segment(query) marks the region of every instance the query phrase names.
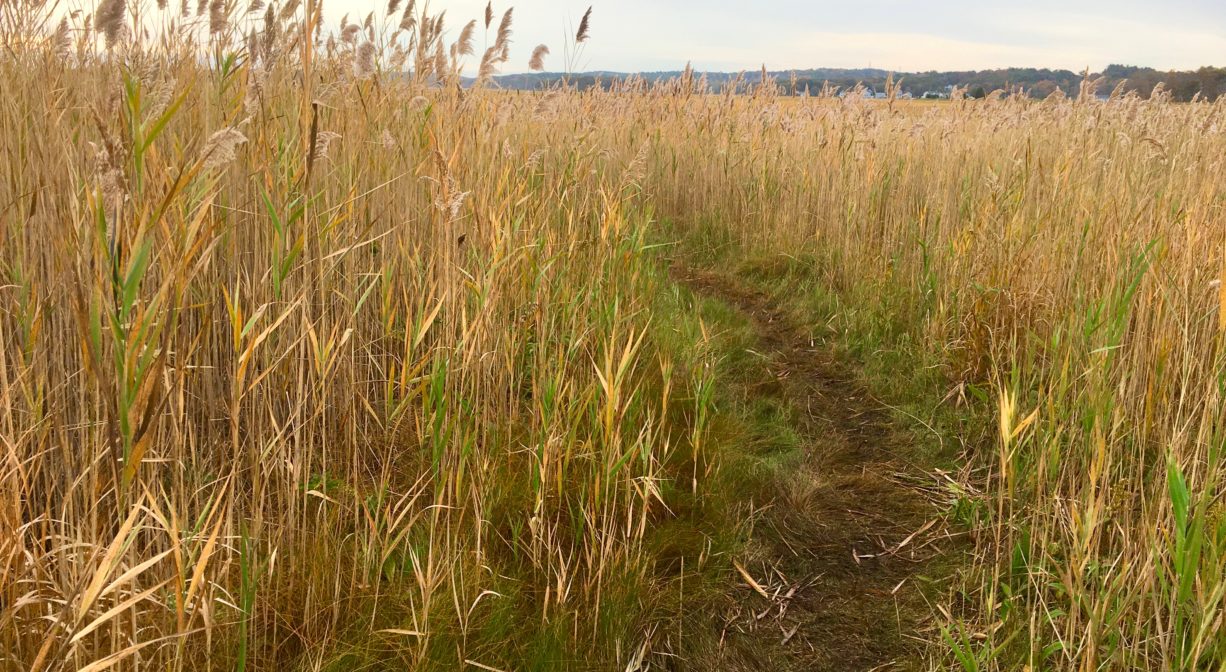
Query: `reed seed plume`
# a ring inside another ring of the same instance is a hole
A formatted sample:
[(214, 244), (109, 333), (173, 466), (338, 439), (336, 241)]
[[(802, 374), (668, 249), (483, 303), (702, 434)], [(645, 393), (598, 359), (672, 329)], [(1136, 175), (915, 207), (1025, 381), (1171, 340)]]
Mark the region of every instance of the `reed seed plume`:
[(509, 47), (511, 35), (513, 8), (508, 8), (504, 14), (499, 24), (495, 43), (497, 51), (501, 52), (505, 52)]
[(215, 169), (235, 161), (237, 157), (237, 148), (248, 141), (247, 137), (235, 127), (228, 127), (215, 132), (207, 139), (201, 152), (205, 168)]
[(545, 67), (544, 59), (550, 54), (550, 50), (547, 45), (541, 44), (536, 47), (533, 51), (529, 63), (529, 69), (533, 71), (543, 71)]
[(457, 51), (458, 55), (474, 55), (473, 41), (475, 29), (477, 25), (477, 21), (473, 20), (464, 26), (457, 42)]
[(546, 151), (542, 149), (536, 149), (529, 156), (524, 166), (529, 172), (534, 172), (538, 169), (542, 162)]
[(428, 42), (433, 42), (442, 38), (444, 31), (446, 11), (444, 11), (435, 16), (431, 24), (431, 28)]
[(442, 82), (448, 79), (450, 72), (450, 66), (442, 40), (439, 39), (435, 41), (435, 48), (433, 60), (433, 69), (435, 78), (438, 82)]
[(106, 137), (101, 144), (88, 143), (93, 157), (93, 171), (107, 210), (112, 213), (117, 211), (127, 199), (128, 193), (128, 183), (123, 166), (125, 158), (113, 139)]
[(592, 12), (592, 8), (590, 5), (583, 15), (576, 33), (575, 40), (576, 44), (580, 44), (585, 42), (589, 39), (590, 21)]
[(243, 99), (243, 107), (248, 119), (254, 119), (262, 110), (265, 83), (267, 76), (267, 69), (252, 69), (249, 75), (248, 82), (248, 87)]
[(314, 146), (313, 155), (317, 161), (329, 158), (329, 153), (330, 149), (335, 142), (341, 139), (341, 134), (333, 131), (323, 131), (318, 133)]
[(215, 35), (223, 32), (227, 29), (229, 21), (227, 4), (225, 0), (211, 0), (209, 8), (209, 18), (210, 32)]
[(393, 49), (391, 57), (388, 64), (389, 68), (392, 72), (401, 72), (407, 62), (409, 54), (401, 44), (396, 44)]
[(497, 46), (490, 46), (484, 53), (478, 68), (477, 82), (480, 83), (488, 82), (497, 72), (497, 67), (502, 61), (502, 53)]
[(412, 33), (417, 28), (417, 17), (415, 11), (415, 0), (410, 0), (408, 4), (406, 5), (402, 14), (400, 22), (398, 26), (401, 31)]
[(371, 41), (364, 41), (355, 51), (353, 67), (353, 74), (356, 79), (368, 79), (375, 73), (375, 61), (376, 47)]
[(67, 16), (64, 16), (61, 20), (52, 36), (51, 41), (52, 52), (61, 58), (66, 58), (71, 54), (72, 44), (72, 39)]
[(275, 48), (279, 32), (279, 24), (277, 20), (275, 6), (271, 2), (265, 10), (264, 23), (262, 34), (260, 39), (259, 56), (266, 62), (271, 61)]
[(478, 69), (477, 82), (481, 83), (488, 82), (497, 72), (497, 67), (509, 60), (509, 49), (513, 12), (513, 8), (509, 8), (503, 15), (498, 28), (494, 44), (484, 52)]
[(556, 107), (561, 95), (557, 90), (550, 90), (543, 95), (534, 108), (532, 116), (534, 120), (543, 121), (552, 121), (556, 114)]
[(101, 0), (94, 14), (94, 26), (96, 31), (104, 35), (106, 45), (108, 49), (113, 48), (117, 43), (122, 31), (126, 9), (126, 0)]
[(484, 14), (484, 21), (485, 29), (488, 31), (491, 27), (494, 16), (494, 11), (492, 5), (492, 0), (487, 3)]

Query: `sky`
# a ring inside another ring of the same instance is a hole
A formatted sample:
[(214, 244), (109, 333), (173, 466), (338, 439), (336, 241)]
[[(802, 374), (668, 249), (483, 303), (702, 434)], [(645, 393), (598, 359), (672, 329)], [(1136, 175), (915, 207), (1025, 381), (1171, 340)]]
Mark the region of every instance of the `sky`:
[[(565, 69), (564, 44), (589, 4), (593, 5), (591, 36), (572, 70), (641, 71), (680, 70), (689, 62), (700, 71), (778, 70), (824, 67), (871, 67), (900, 71), (987, 69), (1013, 66), (1100, 70), (1112, 62), (1166, 69), (1194, 69), (1203, 65), (1226, 65), (1226, 0), (1039, 0), (1003, 2), (992, 0), (859, 0), (851, 2), (788, 0), (507, 0), (493, 5), (497, 13), (515, 6), (512, 56), (503, 73), (524, 72), (532, 49), (542, 43), (551, 47), (547, 70)], [(485, 0), (431, 0), (431, 14), (445, 9), (452, 40), (466, 21), (483, 16)], [(352, 19), (386, 6), (386, 0), (325, 0), (325, 14), (349, 12)]]

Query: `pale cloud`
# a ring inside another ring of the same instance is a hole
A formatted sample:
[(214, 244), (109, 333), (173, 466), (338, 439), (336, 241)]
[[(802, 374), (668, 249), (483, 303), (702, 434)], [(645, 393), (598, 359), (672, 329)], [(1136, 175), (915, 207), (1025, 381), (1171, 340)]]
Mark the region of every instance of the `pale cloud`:
[[(621, 0), (615, 3), (598, 0), (520, 0), (515, 3), (515, 47), (506, 72), (524, 72), (531, 49), (540, 42), (551, 46), (550, 70), (563, 67), (562, 46), (588, 4), (594, 4), (592, 38), (575, 64), (579, 70), (645, 71), (681, 69), (691, 60), (698, 70), (752, 70), (765, 63), (772, 71), (818, 67), (877, 67), (902, 71), (994, 68), (1007, 66), (1100, 69), (1113, 62), (1183, 69), (1226, 63), (1226, 3), (1215, 0), (1170, 0), (1162, 3), (1137, 0), (1033, 0), (1029, 2), (870, 0), (840, 4), (795, 0)], [(462, 24), (483, 14), (484, 0), (431, 0), (431, 12), (447, 10), (447, 23), (455, 33)], [(373, 9), (378, 16), (386, 4), (359, 0), (324, 0), (328, 15), (364, 16)], [(499, 13), (510, 5), (494, 5)]]
[[(968, 40), (962, 40), (921, 33), (838, 33), (823, 32), (810, 35), (805, 41), (806, 45), (819, 44), (823, 53), (822, 64), (831, 67), (874, 67), (898, 71), (985, 69), (1015, 66), (1040, 67), (1065, 67), (1070, 54), (1065, 52), (1062, 59), (1054, 59), (1041, 48)], [(805, 51), (818, 51), (797, 45), (792, 58), (805, 58)], [(1071, 56), (1077, 64), (1088, 56), (1083, 52), (1074, 52)]]

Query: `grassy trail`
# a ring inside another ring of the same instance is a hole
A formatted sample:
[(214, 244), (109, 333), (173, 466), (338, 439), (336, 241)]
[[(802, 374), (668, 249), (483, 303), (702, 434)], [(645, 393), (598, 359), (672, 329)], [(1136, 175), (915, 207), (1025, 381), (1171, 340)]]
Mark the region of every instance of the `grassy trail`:
[(795, 459), (775, 473), (774, 492), (763, 493), (745, 556), (736, 565), (741, 591), (731, 599), (719, 639), (723, 669), (840, 670), (919, 669), (925, 640), (934, 637), (925, 595), (932, 591), (929, 576), (945, 574), (947, 539), (941, 517), (930, 496), (940, 491), (934, 467), (916, 441), (913, 429), (903, 426), (859, 383), (855, 372), (815, 339), (811, 327), (797, 323), (767, 295), (729, 276), (677, 267), (673, 276), (698, 296), (723, 303), (747, 320), (755, 337), (750, 352), (760, 365), (739, 380), (737, 394), (778, 407), (797, 438)]

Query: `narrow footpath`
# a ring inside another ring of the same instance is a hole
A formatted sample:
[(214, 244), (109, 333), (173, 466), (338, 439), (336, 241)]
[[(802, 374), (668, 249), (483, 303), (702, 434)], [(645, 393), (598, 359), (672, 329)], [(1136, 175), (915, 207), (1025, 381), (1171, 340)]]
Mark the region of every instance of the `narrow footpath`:
[(942, 558), (947, 534), (934, 501), (937, 490), (932, 465), (925, 465), (913, 430), (894, 419), (888, 409), (856, 382), (856, 375), (812, 338), (810, 330), (792, 322), (766, 296), (726, 276), (679, 267), (674, 269), (675, 278), (700, 296), (719, 300), (746, 315), (753, 327), (764, 370), (747, 394), (767, 396), (787, 408), (804, 450), (804, 464), (787, 475), (771, 502), (758, 502), (761, 513), (754, 523), (748, 555), (733, 562), (739, 584), (730, 593), (719, 639), (719, 670), (921, 670), (923, 643), (938, 638), (924, 591), (932, 592), (930, 575), (948, 575)]

